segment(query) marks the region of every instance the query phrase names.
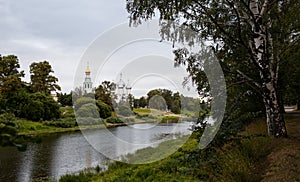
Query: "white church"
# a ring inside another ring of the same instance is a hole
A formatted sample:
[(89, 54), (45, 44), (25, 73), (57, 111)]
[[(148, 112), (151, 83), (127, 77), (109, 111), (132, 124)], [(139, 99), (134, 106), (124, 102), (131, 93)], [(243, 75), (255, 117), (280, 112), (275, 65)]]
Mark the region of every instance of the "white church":
[(91, 76), (90, 78), (91, 72), (88, 64), (87, 67), (85, 71), (85, 79), (83, 83), (83, 89), (85, 93), (92, 93), (93, 91), (93, 84), (91, 80)]

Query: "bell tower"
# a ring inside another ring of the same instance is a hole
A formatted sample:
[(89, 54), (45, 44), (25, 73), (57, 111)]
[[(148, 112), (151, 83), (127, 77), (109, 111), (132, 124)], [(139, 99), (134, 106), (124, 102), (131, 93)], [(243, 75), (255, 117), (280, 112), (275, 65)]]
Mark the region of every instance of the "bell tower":
[(90, 76), (91, 72), (89, 67), (89, 63), (88, 62), (87, 67), (85, 71), (85, 76), (86, 74), (85, 79), (85, 80), (83, 84), (83, 89), (85, 92), (86, 93), (92, 93), (93, 90), (91, 78)]

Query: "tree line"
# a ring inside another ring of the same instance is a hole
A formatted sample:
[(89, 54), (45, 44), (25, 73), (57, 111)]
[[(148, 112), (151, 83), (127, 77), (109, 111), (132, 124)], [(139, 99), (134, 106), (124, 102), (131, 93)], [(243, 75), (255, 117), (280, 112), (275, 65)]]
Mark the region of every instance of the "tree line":
[[(95, 94), (85, 93), (82, 89), (77, 88), (69, 94), (63, 93), (57, 93), (58, 98), (58, 102), (54, 101), (50, 94), (61, 89), (57, 83), (59, 79), (53, 76), (54, 71), (48, 61), (38, 62), (34, 62), (29, 66), (30, 70), (30, 82), (26, 82), (22, 80), (25, 75), (23, 70), (19, 70), (20, 68), (18, 57), (14, 55), (10, 55), (6, 56), (0, 56), (0, 89), (0, 114), (6, 113), (10, 113), (17, 117), (24, 118), (34, 121), (41, 121), (54, 119), (58, 119), (60, 116), (59, 106), (73, 106), (72, 100), (75, 104), (74, 106), (75, 110), (80, 110), (80, 113), (87, 113), (87, 108), (81, 107), (86, 104), (91, 105), (91, 100), (80, 97), (92, 98), (95, 97), (97, 110), (103, 119), (108, 118), (114, 110), (114, 106), (116, 97), (115, 93), (116, 85), (115, 83), (108, 81), (104, 81), (94, 90)], [(130, 94), (125, 102), (129, 102), (130, 109), (141, 107), (149, 107), (149, 103), (154, 96), (161, 96), (166, 105), (161, 105), (161, 102), (152, 101), (152, 107), (162, 110), (168, 110), (174, 113), (180, 113), (181, 105), (181, 97), (178, 92), (174, 93), (172, 91), (165, 89), (155, 89), (149, 91), (146, 97), (135, 98)]]
[(20, 66), (18, 58), (14, 55), (0, 56), (0, 114), (5, 113), (9, 113), (13, 114), (17, 117), (24, 118), (35, 121), (45, 120), (56, 119), (60, 117), (59, 107), (57, 103), (53, 99), (50, 95), (52, 91), (61, 90), (60, 86), (57, 84), (58, 80), (55, 76), (52, 75), (54, 71), (48, 61), (38, 62), (33, 62), (30, 66), (30, 82), (28, 83), (21, 80), (25, 77), (24, 71), (20, 71)]
[[(172, 112), (176, 114), (180, 114), (181, 110), (181, 105), (185, 103), (184, 107), (191, 110), (195, 109), (191, 105), (195, 106), (195, 103), (199, 103), (199, 101), (192, 98), (185, 97), (179, 94), (178, 92), (174, 93), (170, 90), (166, 89), (155, 89), (148, 91), (147, 96), (141, 96), (140, 98), (136, 98), (130, 93), (127, 98), (118, 103), (117, 102), (117, 95), (115, 94), (116, 88), (116, 83), (108, 81), (103, 81), (99, 86), (94, 89), (95, 94), (88, 93), (84, 93), (81, 88), (77, 88), (70, 93), (74, 96), (73, 97), (75, 111), (80, 111), (81, 115), (87, 117), (91, 117), (96, 115), (86, 112), (81, 111), (87, 111), (87, 107), (91, 107), (91, 104), (96, 105), (99, 112), (101, 118), (105, 119), (111, 116), (114, 111), (118, 114), (122, 114), (126, 116), (131, 114), (134, 108), (151, 108), (166, 111)], [(70, 95), (59, 95), (59, 101), (65, 100), (65, 98), (70, 98)], [(184, 98), (186, 102), (182, 103), (181, 100)], [(116, 111), (120, 109), (120, 112)], [(92, 99), (95, 98), (95, 100)]]

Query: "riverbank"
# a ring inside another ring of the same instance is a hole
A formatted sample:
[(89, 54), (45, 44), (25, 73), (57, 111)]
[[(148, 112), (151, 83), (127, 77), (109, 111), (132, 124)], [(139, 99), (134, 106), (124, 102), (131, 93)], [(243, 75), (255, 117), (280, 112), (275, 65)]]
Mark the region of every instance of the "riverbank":
[(106, 120), (103, 120), (103, 124), (97, 124), (83, 125), (77, 126), (76, 120), (73, 109), (69, 107), (70, 108), (61, 108), (62, 112), (62, 118), (56, 121), (35, 122), (23, 119), (17, 119), (16, 122), (18, 126), (18, 136), (24, 136), (45, 135), (55, 133), (69, 132), (92, 129), (109, 128), (138, 124), (147, 123), (176, 123), (180, 121), (178, 120), (184, 116), (178, 115), (172, 113), (168, 113), (156, 110), (144, 109), (134, 109), (136, 116), (126, 117), (119, 117), (119, 122), (111, 123)]
[[(70, 132), (74, 132), (82, 130), (100, 129), (103, 128), (111, 128), (123, 126), (138, 124), (151, 123), (155, 123), (155, 121), (144, 120), (140, 119), (136, 119), (132, 122), (114, 123), (109, 123), (105, 122), (104, 124), (93, 125), (81, 126), (77, 126), (66, 128), (51, 126), (49, 126), (44, 123), (36, 122), (25, 120), (17, 120), (18, 123), (20, 123), (20, 128), (21, 128), (18, 133), (18, 136), (27, 136), (44, 135), (56, 133)], [(76, 120), (74, 117), (74, 122), (76, 122)]]
[[(286, 126), (290, 137), (286, 138), (275, 139), (267, 136), (267, 131), (265, 119), (258, 119), (250, 123), (240, 135), (243, 138), (237, 143), (228, 143), (214, 153), (213, 158), (199, 160), (199, 157), (204, 154), (196, 152), (197, 142), (194, 135), (178, 150), (170, 156), (162, 160), (153, 163), (140, 165), (128, 164), (117, 162), (110, 164), (107, 171), (94, 174), (87, 172), (83, 172), (79, 175), (67, 175), (61, 178), (60, 182), (76, 180), (91, 181), (151, 181), (159, 179), (161, 181), (197, 181), (201, 179), (212, 181), (300, 181), (300, 175), (300, 112), (289, 112), (286, 116)], [(152, 149), (144, 149), (136, 153), (150, 154)], [(163, 143), (154, 150), (160, 150), (168, 145)]]
[[(140, 149), (150, 146), (154, 147), (158, 144), (166, 140), (179, 136), (179, 131), (183, 135), (188, 132), (189, 123), (172, 124), (166, 125), (157, 125), (153, 123), (146, 123), (130, 126), (132, 127), (119, 127), (111, 129), (100, 129), (84, 131), (84, 135), (80, 132), (72, 132), (51, 134), (41, 137), (37, 137), (35, 141), (27, 143), (27, 149), (20, 153), (16, 147), (0, 147), (0, 181), (52, 181), (57, 180), (62, 176), (69, 173), (76, 173), (86, 168), (92, 171), (91, 167), (97, 168), (99, 166), (104, 169), (109, 160), (108, 156), (114, 158), (126, 155)], [(128, 147), (119, 146), (115, 145), (118, 138), (133, 144), (143, 144), (141, 145), (131, 145)], [(93, 142), (89, 142), (86, 137), (93, 140)], [(156, 154), (160, 156), (162, 154)]]
[(78, 126), (67, 128), (56, 127), (52, 126), (48, 126), (43, 123), (28, 121), (21, 120), (22, 126), (23, 126), (21, 130), (18, 133), (19, 136), (27, 136), (44, 135), (56, 133), (71, 132), (73, 132), (82, 130), (93, 129), (104, 128), (107, 126), (103, 125), (99, 125), (83, 126), (80, 127)]
[[(43, 135), (51, 134), (55, 133), (72, 132), (83, 130), (99, 129), (104, 128), (111, 128), (136, 124), (148, 123), (150, 121), (143, 121), (141, 120), (133, 122), (125, 123), (107, 123), (95, 125), (79, 126), (77, 126), (66, 128), (51, 126), (49, 126), (44, 123), (40, 122), (36, 122), (25, 120), (17, 120), (18, 124), (19, 122), (21, 126), (21, 128), (18, 133), (19, 136), (24, 136)], [(76, 122), (76, 120), (74, 117), (74, 122)]]

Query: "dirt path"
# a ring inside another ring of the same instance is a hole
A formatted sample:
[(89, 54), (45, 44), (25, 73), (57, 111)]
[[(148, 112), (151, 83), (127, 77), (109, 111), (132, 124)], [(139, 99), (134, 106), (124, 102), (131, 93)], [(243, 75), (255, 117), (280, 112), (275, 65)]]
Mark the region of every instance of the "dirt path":
[(276, 148), (267, 156), (267, 161), (268, 165), (264, 175), (262, 181), (266, 182), (281, 181), (300, 181), (300, 111), (288, 111), (286, 115), (286, 125), (289, 137), (284, 139), (274, 139), (275, 144)]

